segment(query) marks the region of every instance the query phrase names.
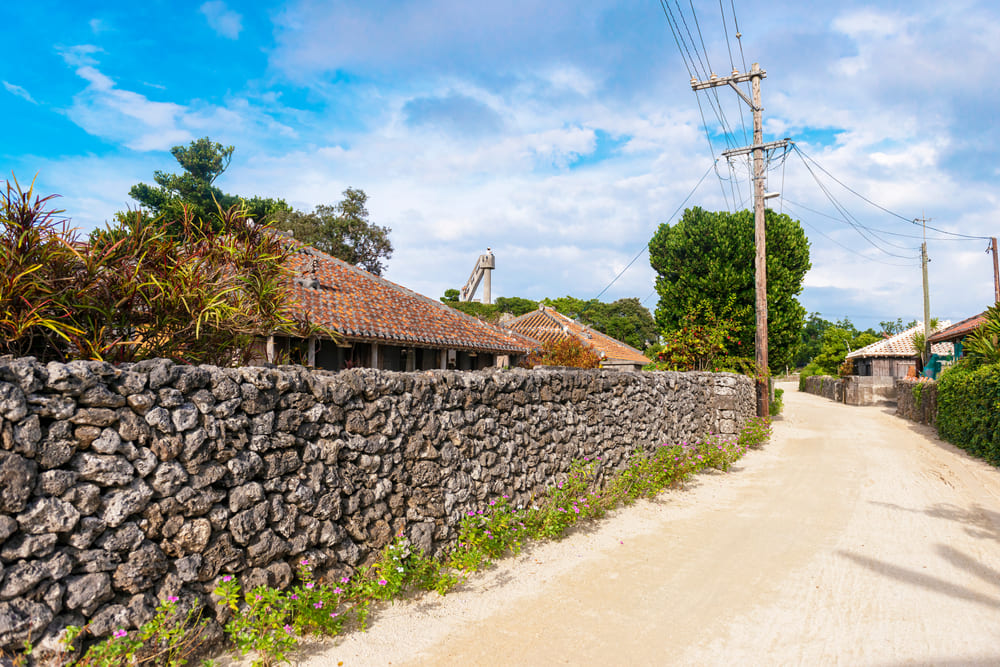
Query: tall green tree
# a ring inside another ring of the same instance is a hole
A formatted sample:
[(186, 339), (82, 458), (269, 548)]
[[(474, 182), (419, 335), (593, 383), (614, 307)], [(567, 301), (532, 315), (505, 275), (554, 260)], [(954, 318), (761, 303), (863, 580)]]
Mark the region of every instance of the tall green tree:
[[(205, 137), (191, 142), (186, 146), (174, 146), (170, 152), (184, 171), (179, 174), (166, 173), (158, 170), (154, 172), (154, 185), (143, 183), (135, 184), (129, 191), (129, 196), (153, 217), (163, 217), (174, 232), (179, 230), (186, 210), (189, 219), (199, 223), (207, 229), (218, 231), (222, 226), (222, 213), (238, 205), (246, 216), (258, 222), (270, 221), (277, 212), (291, 210), (285, 200), (257, 197), (245, 198), (224, 192), (214, 183), (229, 167), (234, 150), (233, 146), (224, 146)], [(117, 219), (121, 221), (125, 218), (120, 214)]]
[[(705, 211), (696, 207), (687, 210), (676, 225), (662, 224), (649, 243), (650, 264), (657, 273), (656, 288), (660, 298), (655, 315), (657, 325), (663, 330), (677, 329), (686, 314), (702, 303), (726, 304), (730, 296), (735, 296), (735, 308), (750, 306), (747, 322), (743, 323), (739, 340), (741, 349), (752, 349), (755, 327), (753, 308), (755, 301), (754, 275), (753, 212), (746, 210), (734, 213)], [(809, 243), (799, 222), (786, 215), (767, 210), (765, 219), (767, 236), (767, 281), (769, 348), (769, 365), (773, 372), (792, 364), (801, 341), (805, 312), (797, 298), (802, 290), (804, 277), (810, 266)], [(735, 347), (726, 352), (736, 356)]]
[(292, 231), (295, 238), (333, 256), (380, 276), (385, 267), (385, 261), (392, 256), (393, 248), (389, 235), (391, 229), (371, 223), (366, 205), (368, 197), (363, 190), (348, 187), (343, 193), (345, 198), (335, 205), (318, 205), (312, 213), (297, 211), (279, 211), (276, 215), (276, 224), (280, 229)]

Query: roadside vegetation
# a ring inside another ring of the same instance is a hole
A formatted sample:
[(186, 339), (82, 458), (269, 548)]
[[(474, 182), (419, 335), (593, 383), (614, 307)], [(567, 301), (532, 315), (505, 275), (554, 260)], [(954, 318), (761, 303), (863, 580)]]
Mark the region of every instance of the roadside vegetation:
[(985, 323), (964, 341), (965, 356), (954, 365), (943, 372), (937, 383), (937, 428), (942, 438), (996, 466), (1000, 466), (1000, 303), (987, 310)]
[[(496, 560), (519, 553), (528, 542), (562, 538), (577, 523), (598, 520), (610, 511), (677, 486), (695, 474), (708, 469), (726, 471), (750, 449), (761, 447), (771, 435), (769, 422), (754, 417), (736, 437), (709, 435), (697, 441), (662, 445), (650, 454), (636, 449), (624, 470), (606, 475), (600, 455), (576, 461), (568, 474), (526, 505), (514, 506), (507, 495), (492, 499), (484, 510), (470, 511), (462, 521), (456, 544), (439, 559), (429, 558), (400, 534), (367, 566), (358, 569), (351, 576), (329, 581), (316, 578), (309, 560), (299, 561), (296, 585), (285, 590), (263, 587), (245, 590), (234, 574), (218, 578), (214, 599), (224, 618), (226, 638), (238, 654), (251, 657), (254, 665), (262, 667), (292, 662), (299, 642), (308, 637), (336, 635), (366, 629), (374, 606), (428, 590), (444, 595), (471, 574), (491, 566)], [(154, 618), (135, 631), (120, 629), (79, 656), (79, 647), (87, 628), (70, 628), (65, 637), (67, 663), (90, 667), (143, 664), (177, 666), (202, 656), (208, 648), (207, 622), (196, 609), (180, 609), (176, 597), (162, 601)]]

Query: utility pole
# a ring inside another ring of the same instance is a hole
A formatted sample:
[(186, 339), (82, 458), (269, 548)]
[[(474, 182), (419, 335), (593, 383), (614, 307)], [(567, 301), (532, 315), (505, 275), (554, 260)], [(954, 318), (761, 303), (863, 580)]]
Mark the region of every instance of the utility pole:
[(992, 251), (994, 275), (995, 303), (1000, 304), (1000, 266), (998, 266), (998, 258), (997, 237), (991, 237), (991, 246), (987, 250), (987, 252)]
[(923, 229), (923, 241), (921, 247), (921, 259), (923, 290), (924, 330), (924, 346), (922, 360), (925, 364), (930, 356), (930, 345), (929, 341), (930, 333), (930, 308), (929, 303), (928, 260), (926, 238), (926, 222), (929, 220), (923, 217), (918, 220), (922, 223)]
[[(752, 146), (722, 152), (727, 159), (737, 155), (752, 152), (753, 156), (755, 272), (755, 309), (756, 319), (755, 340), (756, 362), (758, 369), (756, 392), (758, 417), (769, 417), (770, 390), (767, 373), (768, 367), (768, 329), (766, 263), (765, 190), (764, 186), (765, 174), (764, 156), (765, 150), (787, 146), (788, 139), (764, 144), (762, 130), (761, 80), (766, 77), (766, 72), (760, 68), (759, 63), (753, 63), (750, 73), (740, 73), (735, 68), (730, 76), (718, 77), (713, 72), (708, 81), (700, 82), (692, 78), (692, 89), (696, 91), (726, 85), (730, 86), (752, 110), (754, 133)], [(748, 98), (736, 84), (750, 81), (752, 98)]]

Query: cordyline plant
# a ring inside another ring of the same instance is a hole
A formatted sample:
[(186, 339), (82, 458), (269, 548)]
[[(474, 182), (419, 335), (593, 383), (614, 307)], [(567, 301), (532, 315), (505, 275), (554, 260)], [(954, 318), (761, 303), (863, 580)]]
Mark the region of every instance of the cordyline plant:
[[(286, 261), (292, 249), (269, 226), (256, 224), (238, 207), (218, 211), (221, 231), (197, 223), (186, 210), (182, 220), (147, 219), (140, 210), (120, 216), (115, 225), (94, 233), (89, 244), (80, 243), (74, 229), (46, 207), (51, 197), (33, 199), (32, 187), (23, 192), (16, 181), (9, 182), (0, 217), (3, 232), (0, 242), (2, 353), (29, 354), (44, 360), (92, 359), (122, 362), (163, 356), (183, 363), (240, 364), (250, 360), (256, 339), (274, 333), (303, 337), (326, 332), (295, 316)], [(167, 231), (179, 227), (180, 235)]]

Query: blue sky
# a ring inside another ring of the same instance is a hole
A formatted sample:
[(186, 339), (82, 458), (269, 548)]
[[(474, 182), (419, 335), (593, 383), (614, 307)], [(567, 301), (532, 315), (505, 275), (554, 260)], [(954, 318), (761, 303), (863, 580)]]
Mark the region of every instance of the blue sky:
[[(236, 147), (233, 163), (217, 184), (228, 193), (281, 197), (303, 210), (338, 201), (347, 186), (365, 189), (373, 222), (390, 227), (396, 249), (385, 276), (433, 298), (462, 285), (487, 245), (496, 253), (493, 296), (592, 298), (604, 290), (680, 205), (726, 146), (744, 146), (749, 114), (733, 92), (692, 93), (690, 75), (659, 2), (524, 0), (488, 4), (451, 0), (399, 2), (39, 2), (0, 7), (7, 57), (0, 61), (0, 113), (4, 125), (0, 166), (44, 194), (59, 193), (59, 205), (80, 229), (93, 230), (129, 204), (130, 185), (151, 181), (154, 170), (178, 171), (168, 148), (204, 136)], [(691, 35), (720, 76), (755, 61), (764, 67), (765, 142), (790, 136), (834, 200), (827, 198), (797, 153), (771, 163), (768, 188), (784, 195), (770, 204), (803, 221), (814, 262), (801, 300), (808, 310), (870, 326), (883, 319), (922, 318), (918, 228), (906, 221), (925, 216), (940, 230), (974, 236), (999, 235), (995, 109), (1000, 107), (1000, 90), (988, 83), (1000, 61), (1000, 9), (992, 2), (723, 2), (680, 3)], [(930, 231), (931, 314), (956, 321), (992, 303), (992, 264), (983, 239), (962, 239)], [(688, 202), (713, 210), (747, 207), (750, 188), (745, 164), (728, 165), (723, 157)], [(644, 254), (601, 297), (638, 297), (654, 309), (653, 273)], [(889, 211), (870, 205), (837, 181)], [(727, 125), (712, 111), (718, 103)]]

